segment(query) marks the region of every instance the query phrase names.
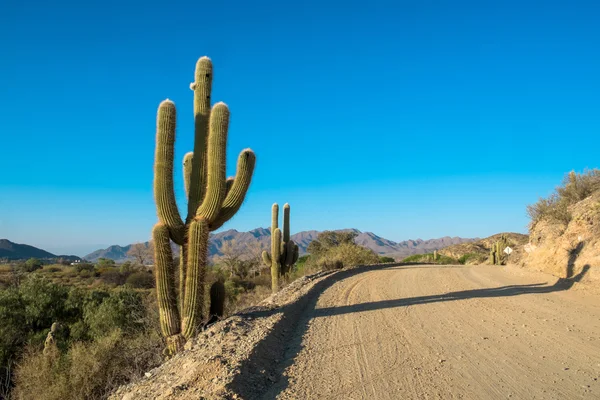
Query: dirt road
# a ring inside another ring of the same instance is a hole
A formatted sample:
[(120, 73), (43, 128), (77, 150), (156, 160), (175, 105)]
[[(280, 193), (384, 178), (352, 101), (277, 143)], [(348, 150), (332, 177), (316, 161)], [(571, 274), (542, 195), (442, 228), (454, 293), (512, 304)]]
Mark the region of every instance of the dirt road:
[(272, 378), (273, 384), (259, 397), (266, 399), (557, 399), (600, 398), (600, 296), (580, 290), (565, 290), (566, 286), (554, 284), (556, 280), (550, 276), (491, 266), (398, 266), (371, 270), (350, 276), (327, 287), (301, 314), (286, 346), (284, 360), (271, 360), (281, 366), (279, 375)]

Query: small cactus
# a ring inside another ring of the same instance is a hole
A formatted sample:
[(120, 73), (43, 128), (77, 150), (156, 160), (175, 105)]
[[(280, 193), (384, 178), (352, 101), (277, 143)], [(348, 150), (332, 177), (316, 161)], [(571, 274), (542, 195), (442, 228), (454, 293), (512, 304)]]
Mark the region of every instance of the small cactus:
[(506, 260), (506, 255), (503, 250), (508, 246), (509, 246), (509, 242), (506, 234), (502, 234), (499, 240), (492, 244), (490, 251), (490, 255), (489, 260), (490, 264), (495, 265), (503, 265)]
[[(155, 161), (154, 166), (154, 194), (159, 222), (153, 229), (155, 252), (156, 285), (161, 329), (167, 343), (166, 355), (171, 355), (181, 350), (186, 340), (192, 337), (200, 327), (203, 319), (204, 287), (208, 254), (209, 233), (219, 228), (237, 212), (243, 202), (252, 177), (256, 155), (249, 149), (243, 150), (238, 159), (236, 178), (226, 179), (226, 148), (229, 120), (229, 109), (223, 102), (210, 107), (210, 96), (212, 84), (212, 63), (208, 57), (201, 57), (196, 64), (195, 81), (189, 86), (194, 92), (195, 136), (193, 153), (186, 154), (184, 158), (184, 186), (188, 203), (186, 220), (181, 219), (175, 199), (173, 180), (173, 168), (176, 116), (175, 104), (169, 100), (163, 101), (158, 108)], [(179, 288), (175, 284), (175, 268), (170, 244), (171, 240), (181, 247), (179, 265)]]
[(264, 264), (271, 268), (272, 286), (272, 293), (278, 292), (279, 286), (279, 277), (285, 275), (290, 272), (291, 268), (296, 262), (299, 256), (299, 247), (290, 238), (290, 206), (286, 203), (284, 206), (283, 233), (278, 227), (278, 219), (279, 207), (276, 202), (272, 207), (271, 242), (271, 253), (263, 251), (262, 256)]
[(438, 256), (437, 251), (438, 250), (434, 250), (433, 256), (433, 260), (436, 261), (437, 261)]

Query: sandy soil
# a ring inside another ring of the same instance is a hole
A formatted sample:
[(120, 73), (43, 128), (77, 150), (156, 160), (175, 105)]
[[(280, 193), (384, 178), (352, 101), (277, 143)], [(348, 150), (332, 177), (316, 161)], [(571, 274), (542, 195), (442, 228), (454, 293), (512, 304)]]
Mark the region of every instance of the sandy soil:
[(565, 286), (553, 286), (546, 275), (528, 273), (515, 269), (486, 266), (470, 267), (404, 266), (376, 270), (356, 275), (334, 284), (321, 295), (314, 309), (306, 313), (309, 320), (307, 332), (296, 331), (296, 340), (301, 337), (299, 346), (291, 346), (286, 355), (288, 365), (278, 382), (261, 398), (270, 399), (492, 399), (559, 399), (600, 398), (600, 297), (580, 290), (565, 291)]
[(600, 294), (590, 289), (557, 279), (549, 275), (513, 267), (475, 266), (434, 266), (414, 265), (368, 267), (305, 278), (294, 283), (261, 306), (218, 323), (185, 352), (149, 374), (149, 378), (120, 390), (113, 398), (126, 399), (397, 399), (599, 399), (600, 393)]

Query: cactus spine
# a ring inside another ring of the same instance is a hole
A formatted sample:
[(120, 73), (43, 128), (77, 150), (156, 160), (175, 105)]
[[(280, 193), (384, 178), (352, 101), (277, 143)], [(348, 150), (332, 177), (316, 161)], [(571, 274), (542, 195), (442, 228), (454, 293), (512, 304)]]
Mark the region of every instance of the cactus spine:
[(290, 207), (288, 203), (284, 204), (283, 233), (278, 227), (279, 206), (276, 202), (272, 207), (271, 242), (271, 254), (263, 250), (262, 257), (265, 265), (271, 267), (272, 287), (273, 294), (279, 290), (279, 277), (287, 274), (298, 259), (299, 255), (299, 248), (290, 238)]
[[(194, 106), (195, 128), (194, 151), (184, 156), (184, 183), (188, 206), (186, 219), (182, 221), (175, 199), (173, 181), (173, 166), (176, 119), (176, 107), (170, 100), (163, 101), (158, 108), (155, 161), (154, 168), (154, 194), (159, 222), (153, 227), (153, 237), (155, 248), (156, 287), (161, 329), (167, 341), (166, 354), (173, 354), (181, 350), (186, 340), (195, 334), (202, 322), (209, 233), (221, 226), (235, 214), (242, 204), (251, 181), (255, 163), (255, 154), (249, 149), (243, 150), (238, 159), (236, 177), (226, 179), (226, 148), (229, 118), (229, 108), (223, 103), (217, 103), (210, 109), (210, 96), (212, 84), (212, 63), (208, 57), (201, 57), (196, 64), (195, 81), (189, 86), (194, 92)], [(179, 275), (179, 288), (175, 283), (175, 270), (170, 241), (180, 246)]]

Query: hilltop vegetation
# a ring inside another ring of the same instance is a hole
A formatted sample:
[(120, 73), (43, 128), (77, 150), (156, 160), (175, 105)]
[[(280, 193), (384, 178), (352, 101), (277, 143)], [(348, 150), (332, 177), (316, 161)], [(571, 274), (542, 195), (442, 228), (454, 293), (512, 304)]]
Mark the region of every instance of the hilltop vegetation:
[(522, 265), (536, 270), (550, 273), (561, 278), (569, 278), (582, 272), (585, 274), (584, 279), (591, 281), (600, 280), (600, 275), (595, 267), (600, 264), (600, 169), (587, 170), (582, 173), (571, 172), (565, 176), (561, 185), (547, 198), (542, 198), (533, 205), (528, 206), (528, 212), (531, 218), (530, 227), (530, 241), (521, 259)]

